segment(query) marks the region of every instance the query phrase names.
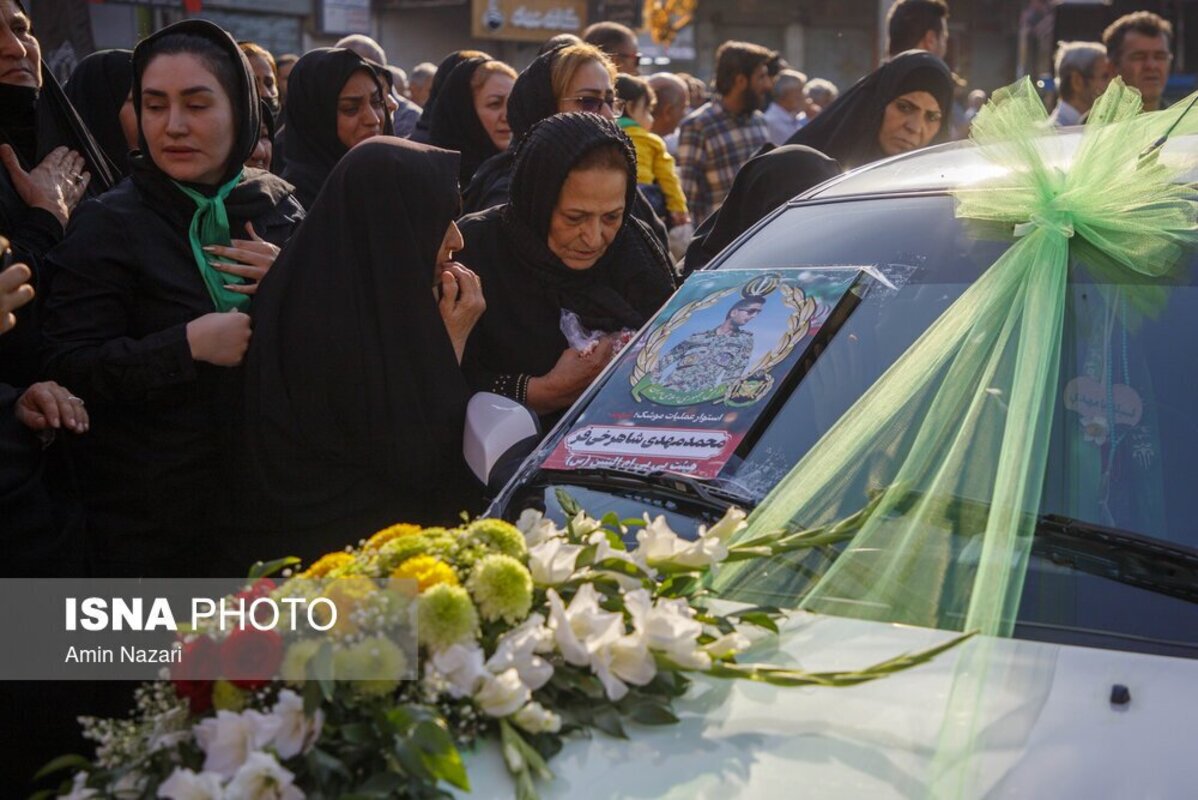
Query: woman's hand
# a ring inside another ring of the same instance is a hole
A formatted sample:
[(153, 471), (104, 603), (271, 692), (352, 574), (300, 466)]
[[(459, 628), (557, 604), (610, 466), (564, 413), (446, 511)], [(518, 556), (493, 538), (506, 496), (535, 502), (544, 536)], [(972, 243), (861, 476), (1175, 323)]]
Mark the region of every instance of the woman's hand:
[(233, 239), (229, 247), (216, 245), (204, 247), (205, 252), (236, 261), (240, 263), (212, 262), (211, 266), (220, 271), (248, 279), (254, 282), (247, 284), (225, 284), (225, 288), (236, 293), (251, 295), (255, 294), (259, 284), (278, 256), (280, 248), (258, 236), (251, 223), (247, 222), (245, 227), (251, 239)]
[(90, 174), (84, 171), (86, 161), (78, 153), (61, 146), (53, 150), (31, 171), (25, 173), (12, 146), (4, 144), (0, 146), (0, 158), (8, 172), (16, 190), (26, 205), (44, 209), (55, 215), (65, 228), (71, 212), (82, 197), (90, 180)]
[(554, 367), (546, 375), (531, 379), (528, 384), (527, 397), (528, 405), (538, 414), (550, 413), (570, 406), (593, 381), (609, 362), (614, 352), (612, 337), (606, 336), (585, 353), (571, 348), (564, 350)]
[(0, 272), (0, 335), (12, 329), (16, 324), (15, 310), (25, 305), (34, 298), (34, 289), (29, 283), (32, 274), (25, 264), (14, 264)]
[(34, 432), (64, 428), (75, 433), (85, 433), (89, 428), (89, 419), (83, 400), (71, 394), (68, 390), (53, 381), (34, 384), (23, 393), (15, 407), (15, 415), (18, 421)]
[(251, 336), (250, 316), (238, 311), (208, 313), (193, 320), (186, 325), (186, 333), (193, 360), (226, 367), (238, 366), (242, 361), (247, 350)]
[(479, 277), (469, 269), (455, 262), (450, 262), (443, 267), (439, 277), (441, 294), (438, 303), (440, 313), (452, 343), (458, 363), (461, 363), (466, 343), (470, 333), (485, 310), (486, 306)]

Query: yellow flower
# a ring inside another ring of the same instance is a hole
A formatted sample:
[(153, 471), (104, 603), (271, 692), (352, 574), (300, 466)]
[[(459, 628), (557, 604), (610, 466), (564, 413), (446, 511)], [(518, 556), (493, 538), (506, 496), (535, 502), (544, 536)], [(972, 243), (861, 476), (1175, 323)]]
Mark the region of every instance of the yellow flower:
[(380, 549), (383, 545), (392, 540), (401, 537), (419, 534), (422, 530), (419, 526), (411, 524), (400, 523), (381, 530), (376, 533), (367, 540), (365, 548), (371, 550), (375, 550)]
[(239, 712), (246, 707), (248, 700), (248, 693), (224, 679), (216, 681), (213, 687), (213, 705), (216, 710), (225, 710), (235, 712)]
[[(350, 636), (358, 631), (358, 624), (353, 618), (354, 612), (365, 607), (380, 589), (373, 580), (364, 576), (343, 576), (329, 582), (324, 591), (324, 596), (333, 602), (337, 609), (337, 620), (332, 630), (336, 634), (343, 636)], [(322, 620), (320, 624), (325, 624), (328, 620)]]
[(300, 577), (315, 578), (324, 577), (334, 570), (343, 568), (352, 562), (354, 558), (348, 553), (339, 551), (324, 555), (303, 572)]
[(459, 584), (458, 577), (451, 567), (433, 556), (424, 555), (411, 558), (403, 562), (392, 572), (391, 577), (396, 578), (414, 580), (418, 582), (418, 591), (422, 592), (431, 587), (441, 584), (455, 586)]

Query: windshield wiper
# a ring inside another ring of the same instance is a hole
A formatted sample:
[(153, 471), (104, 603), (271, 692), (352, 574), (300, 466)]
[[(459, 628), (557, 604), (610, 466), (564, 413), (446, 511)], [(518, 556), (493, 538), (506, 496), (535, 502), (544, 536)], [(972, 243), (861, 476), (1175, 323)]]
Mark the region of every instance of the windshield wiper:
[(759, 498), (725, 487), (716, 486), (692, 476), (664, 470), (641, 472), (611, 468), (594, 468), (579, 470), (542, 470), (542, 475), (552, 475), (555, 479), (580, 486), (639, 491), (664, 491), (675, 496), (722, 512), (734, 506), (750, 510), (757, 504)]
[(1034, 553), (1055, 563), (1162, 594), (1198, 603), (1198, 550), (1158, 539), (1056, 515), (1045, 515), (1038, 520), (1032, 549)]

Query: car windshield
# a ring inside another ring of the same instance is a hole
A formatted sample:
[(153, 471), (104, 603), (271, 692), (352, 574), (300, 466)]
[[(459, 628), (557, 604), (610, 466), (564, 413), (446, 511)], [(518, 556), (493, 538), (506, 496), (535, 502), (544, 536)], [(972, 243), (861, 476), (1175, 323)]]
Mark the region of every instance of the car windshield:
[[(1189, 372), (1198, 355), (1192, 320), (1198, 306), (1190, 262), (1171, 285), (1151, 288), (1156, 299), (1147, 313), (1128, 313), (1129, 300), (1144, 297), (1144, 284), (1099, 282), (1083, 247), (1076, 247), (1067, 295), (1060, 375), (1040, 516), (1044, 519), (1024, 589), (1016, 635), (1082, 643), (1150, 640), (1166, 652), (1198, 654), (1198, 608), (1184, 591), (1162, 589), (1162, 581), (1198, 563), (1198, 530), (1192, 523), (1191, 489), (1198, 477), (1198, 392)], [(718, 264), (719, 271), (852, 264), (871, 267), (884, 276), (835, 327), (797, 381), (768, 409), (710, 483), (759, 504), (856, 399), (1013, 243), (1011, 230), (956, 219), (948, 195), (921, 195), (794, 205), (781, 213)], [(794, 608), (837, 553), (833, 548), (809, 565), (807, 580), (756, 581), (751, 590), (738, 590), (738, 598)], [(878, 452), (874, 465), (862, 465), (861, 479), (841, 487), (840, 507), (845, 518), (868, 505), (875, 482), (902, 453)], [(602, 492), (604, 509), (628, 516), (647, 493), (614, 489)], [(692, 514), (681, 500), (665, 503), (669, 513), (711, 517), (718, 509)], [(551, 483), (570, 483), (567, 473), (554, 473)], [(1154, 561), (1146, 555), (1155, 547), (1166, 555)], [(792, 519), (794, 528), (805, 528), (811, 521)], [(963, 542), (960, 558), (974, 557)]]

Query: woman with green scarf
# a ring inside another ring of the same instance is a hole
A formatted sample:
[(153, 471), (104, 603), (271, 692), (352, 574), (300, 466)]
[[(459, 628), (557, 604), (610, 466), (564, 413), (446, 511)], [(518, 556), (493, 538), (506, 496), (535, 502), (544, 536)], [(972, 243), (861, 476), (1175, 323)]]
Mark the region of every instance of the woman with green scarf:
[(95, 574), (103, 576), (191, 576), (223, 571), (216, 544), (236, 487), (228, 479), (241, 363), (251, 335), (249, 303), (259, 280), (304, 214), (289, 184), (263, 170), (242, 167), (258, 142), (260, 105), (253, 74), (232, 36), (209, 22), (190, 20), (170, 26), (141, 42), (134, 52), (133, 96), (139, 124), (140, 151), (132, 160), (132, 176), (101, 197), (79, 206), (63, 243), (49, 254), (52, 278), (46, 309), (47, 372), (68, 383), (91, 411), (94, 427), (78, 451)]

